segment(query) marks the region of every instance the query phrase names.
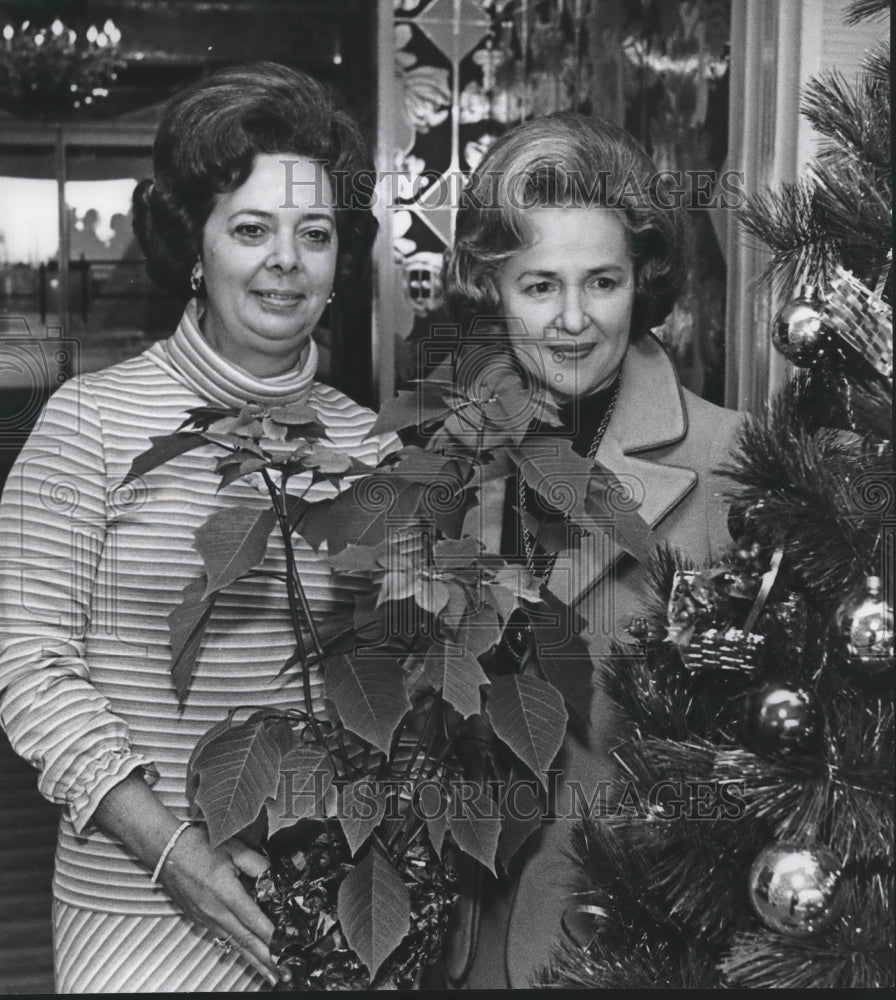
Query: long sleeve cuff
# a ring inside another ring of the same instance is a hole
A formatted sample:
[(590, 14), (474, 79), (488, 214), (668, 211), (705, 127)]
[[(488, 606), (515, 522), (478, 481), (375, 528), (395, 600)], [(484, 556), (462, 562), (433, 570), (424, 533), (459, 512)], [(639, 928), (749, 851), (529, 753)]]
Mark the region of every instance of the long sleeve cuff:
[(121, 747), (107, 753), (87, 766), (72, 784), (65, 805), (68, 816), (77, 834), (89, 831), (93, 816), (103, 797), (116, 785), (122, 781), (134, 770), (141, 769), (142, 775), (150, 787), (159, 780), (159, 774), (154, 762), (149, 758), (126, 747)]

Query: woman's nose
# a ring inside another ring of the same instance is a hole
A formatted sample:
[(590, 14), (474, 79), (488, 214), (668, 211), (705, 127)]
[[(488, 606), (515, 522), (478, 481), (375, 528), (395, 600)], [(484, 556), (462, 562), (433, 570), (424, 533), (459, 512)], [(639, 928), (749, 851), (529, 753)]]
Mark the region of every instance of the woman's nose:
[(586, 313), (582, 306), (582, 295), (580, 290), (576, 288), (571, 288), (566, 291), (563, 303), (561, 318), (562, 329), (571, 335), (577, 335), (583, 332), (590, 322)]
[(276, 238), (266, 263), (269, 269), (285, 272), (297, 269), (299, 262), (299, 258), (294, 241), (291, 236), (282, 235)]

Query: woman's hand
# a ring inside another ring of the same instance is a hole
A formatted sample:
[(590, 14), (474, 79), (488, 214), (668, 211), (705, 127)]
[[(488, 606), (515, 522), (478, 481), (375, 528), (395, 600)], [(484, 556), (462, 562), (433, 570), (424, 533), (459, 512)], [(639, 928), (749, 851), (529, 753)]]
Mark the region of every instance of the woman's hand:
[(250, 964), (274, 986), (278, 981), (277, 970), (268, 950), (274, 927), (243, 887), (239, 879), (240, 873), (256, 878), (268, 867), (267, 859), (233, 838), (216, 848), (211, 848), (206, 831), (194, 827), (185, 831), (178, 839), (163, 865), (159, 879), (170, 896), (190, 918), (231, 942)]
[[(211, 848), (206, 832), (193, 826), (179, 836), (162, 866), (159, 880), (172, 898), (190, 918), (222, 937), (230, 939), (252, 966), (274, 985), (278, 980), (276, 968), (268, 950), (274, 927), (241, 885), (239, 873), (256, 878), (267, 866), (266, 858), (233, 839), (216, 848)], [(93, 818), (101, 828), (117, 838), (152, 872), (178, 825), (178, 821), (135, 770), (103, 796)]]

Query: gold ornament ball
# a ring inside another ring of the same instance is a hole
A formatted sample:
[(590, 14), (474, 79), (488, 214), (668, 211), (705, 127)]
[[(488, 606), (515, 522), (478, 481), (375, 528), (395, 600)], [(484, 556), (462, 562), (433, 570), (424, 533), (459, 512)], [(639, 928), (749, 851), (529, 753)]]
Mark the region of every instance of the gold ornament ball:
[(878, 674), (894, 663), (894, 618), (893, 607), (884, 600), (881, 590), (881, 579), (876, 576), (868, 576), (862, 591), (842, 606), (838, 619), (852, 665), (869, 674)]
[(772, 341), (775, 348), (786, 358), (796, 366), (807, 366), (818, 360), (821, 352), (827, 341), (827, 337), (821, 317), (821, 301), (809, 292), (803, 292), (800, 296), (785, 304), (773, 321), (772, 332)]
[(838, 857), (829, 848), (816, 844), (807, 845), (792, 841), (781, 841), (771, 844), (762, 850), (752, 866), (749, 876), (749, 894), (754, 910), (766, 926), (775, 931), (793, 937), (809, 937), (831, 926), (841, 913), (845, 901), (841, 867)]

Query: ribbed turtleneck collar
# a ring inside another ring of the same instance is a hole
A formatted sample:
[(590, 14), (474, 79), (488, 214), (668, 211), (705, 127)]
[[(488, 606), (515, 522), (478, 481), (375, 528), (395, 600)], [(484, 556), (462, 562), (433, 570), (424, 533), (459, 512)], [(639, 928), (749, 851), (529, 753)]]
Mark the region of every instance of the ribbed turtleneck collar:
[(213, 349), (203, 336), (199, 328), (196, 301), (190, 300), (174, 335), (167, 340), (157, 343), (149, 352), (155, 361), (167, 369), (176, 379), (190, 388), (199, 396), (216, 405), (239, 407), (248, 402), (282, 405), (308, 401), (318, 363), (318, 348), (312, 339), (302, 368), (269, 378), (259, 378), (227, 360)]

